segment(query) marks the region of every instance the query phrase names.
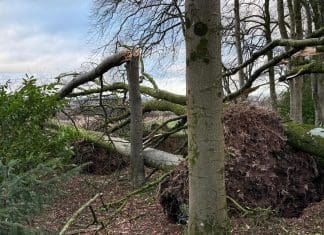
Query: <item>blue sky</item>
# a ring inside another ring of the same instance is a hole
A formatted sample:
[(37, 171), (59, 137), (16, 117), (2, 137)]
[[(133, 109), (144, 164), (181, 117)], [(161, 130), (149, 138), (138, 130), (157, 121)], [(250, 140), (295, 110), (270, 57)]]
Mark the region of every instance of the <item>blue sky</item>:
[[(97, 62), (101, 58), (95, 57), (94, 50), (101, 45), (96, 43), (93, 31), (91, 33), (91, 14), (92, 0), (0, 0), (0, 85), (9, 79), (14, 84), (21, 80), (25, 74), (33, 75), (44, 83), (50, 78), (64, 72), (77, 71), (84, 70), (87, 62)], [(166, 71), (155, 73), (158, 69), (150, 65), (146, 67), (151, 69), (150, 73), (157, 78), (160, 88), (183, 94), (185, 94), (184, 65), (177, 64), (167, 67)]]

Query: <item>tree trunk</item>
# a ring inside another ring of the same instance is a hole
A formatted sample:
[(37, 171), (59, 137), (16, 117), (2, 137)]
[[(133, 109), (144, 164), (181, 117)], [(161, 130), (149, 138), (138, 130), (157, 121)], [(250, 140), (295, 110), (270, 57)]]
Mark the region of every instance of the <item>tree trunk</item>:
[[(280, 33), (282, 39), (286, 39), (290, 38), (288, 36), (287, 30), (285, 24), (285, 14), (283, 0), (277, 0), (277, 7), (278, 21), (278, 25)], [(287, 47), (286, 50), (288, 49)]]
[(131, 151), (130, 158), (130, 179), (134, 188), (136, 188), (141, 186), (144, 182), (145, 178), (143, 156), (142, 157), (143, 145), (143, 130), (142, 110), (140, 89), (139, 82), (139, 60), (140, 52), (139, 50), (135, 50), (130, 60), (126, 65), (127, 75), (129, 87), (130, 112), (131, 116), (130, 133)]
[[(290, 86), (290, 116), (291, 120), (302, 123), (303, 122), (302, 109), (302, 94), (303, 80), (300, 76), (300, 78), (296, 78), (291, 80), (289, 84)], [(293, 0), (293, 6), (291, 6), (291, 1), (288, 1), (289, 10), (291, 23), (291, 37), (295, 39), (302, 39), (303, 37), (302, 17), (301, 14), (301, 4), (300, 0)], [(297, 65), (300, 60), (301, 59), (296, 59)], [(293, 65), (292, 68), (293, 70)]]
[(312, 92), (315, 109), (315, 125), (320, 126), (324, 124), (324, 74), (313, 74), (312, 81)]
[[(270, 67), (269, 70), (269, 77), (270, 91), (271, 105), (273, 110), (277, 110), (277, 97), (275, 87), (275, 74), (274, 67)], [(272, 42), (271, 31), (271, 21), (269, 5), (269, 0), (266, 0), (265, 3), (265, 25), (264, 23), (265, 31), (265, 36), (267, 43), (271, 43)], [(267, 57), (268, 61), (271, 61), (273, 58), (273, 51), (271, 50), (270, 49), (267, 53)]]
[(320, 74), (320, 77), (318, 79), (318, 91), (319, 109), (317, 111), (316, 120), (318, 125), (323, 125), (324, 123), (324, 74)]
[(316, 156), (321, 166), (324, 167), (324, 128), (318, 128), (314, 129), (316, 126), (291, 122), (284, 126), (285, 135), (287, 136), (289, 144), (299, 150), (312, 154)]
[[(234, 0), (234, 7), (235, 25), (235, 43), (237, 54), (238, 65), (243, 64), (243, 54), (241, 42), (241, 31), (240, 22), (241, 24), (240, 17), (240, 13), (239, 0)], [(244, 72), (242, 67), (238, 72), (239, 78), (239, 87), (241, 88), (243, 87), (245, 82), (244, 79)]]
[(188, 230), (189, 234), (223, 234), (228, 232), (228, 223), (224, 174), (224, 141), (222, 119), (222, 77), (221, 68), (220, 0), (187, 0), (185, 5), (186, 17), (186, 72), (188, 107), (188, 134), (189, 184), (189, 219)]
[[(314, 102), (315, 110), (315, 125), (323, 125), (324, 123), (324, 74), (314, 74), (312, 78), (312, 93)], [(324, 2), (321, 0), (316, 3), (316, 1), (312, 3), (314, 14), (314, 20), (315, 28), (318, 29), (324, 24), (324, 14), (322, 10), (324, 10)], [(321, 62), (324, 58), (324, 56), (322, 55), (316, 55), (315, 57), (314, 55), (314, 60)]]
[[(99, 132), (91, 131), (80, 128), (77, 129), (73, 126), (52, 122), (48, 124), (48, 128), (57, 129), (64, 129), (73, 136), (72, 140), (77, 140), (81, 139), (95, 144), (101, 147), (110, 151), (114, 151), (120, 154), (125, 156), (130, 157), (131, 153), (131, 144), (129, 141), (116, 137), (109, 137), (103, 133)], [(145, 148), (142, 153), (144, 164), (148, 167), (155, 168), (163, 170), (169, 170), (180, 164), (180, 162), (184, 160), (183, 156), (173, 154), (159, 150), (151, 148)]]
[(301, 77), (297, 78), (295, 78), (289, 81), (290, 93), (290, 117), (293, 121), (302, 123), (303, 122), (302, 109), (302, 96), (303, 78)]

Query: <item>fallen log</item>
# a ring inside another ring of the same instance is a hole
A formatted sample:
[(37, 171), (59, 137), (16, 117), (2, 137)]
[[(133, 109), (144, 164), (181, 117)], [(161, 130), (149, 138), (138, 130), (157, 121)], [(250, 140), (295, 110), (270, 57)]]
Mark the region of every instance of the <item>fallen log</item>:
[[(145, 148), (142, 153), (144, 160), (144, 164), (149, 167), (166, 170), (174, 167), (179, 165), (184, 159), (181, 155), (176, 155), (163, 151), (152, 148)], [(131, 149), (129, 141), (119, 138), (115, 137), (111, 137), (112, 144), (114, 145), (116, 151), (121, 154), (126, 156), (130, 156)], [(109, 140), (108, 137), (104, 136), (104, 140), (108, 142), (109, 144)]]
[[(117, 152), (125, 156), (130, 156), (131, 148), (130, 142), (124, 139), (116, 137), (111, 137), (104, 134), (100, 132), (90, 131), (84, 129), (78, 128), (77, 130), (74, 126), (60, 124), (52, 122), (47, 125), (52, 128), (58, 129), (59, 128), (65, 129), (71, 135), (73, 140), (78, 140), (82, 139), (96, 144), (106, 149), (112, 150)], [(179, 165), (184, 159), (182, 155), (177, 155), (173, 154), (163, 151), (152, 148), (145, 148), (142, 153), (144, 160), (144, 164), (149, 167), (165, 170), (171, 169)]]
[[(300, 124), (291, 122), (284, 125), (284, 132), (288, 139), (288, 143), (293, 147), (316, 156), (321, 166), (324, 167), (324, 128), (316, 128), (312, 125)], [(125, 156), (130, 156), (130, 142), (121, 138), (115, 137), (109, 137), (99, 132), (90, 131), (83, 129), (76, 130), (73, 126), (60, 125), (59, 128), (67, 128), (71, 132), (75, 132), (76, 138), (81, 138), (99, 145), (100, 146), (107, 149), (113, 150)], [(168, 169), (173, 168), (178, 165), (185, 159), (182, 156), (151, 148), (146, 148), (143, 152), (144, 164), (149, 167), (160, 169)], [(323, 136), (315, 135), (322, 132)]]
[(302, 124), (291, 122), (284, 125), (284, 132), (288, 139), (288, 143), (295, 148), (300, 150), (311, 154), (316, 156), (321, 166), (324, 167), (324, 128), (316, 127), (313, 125)]

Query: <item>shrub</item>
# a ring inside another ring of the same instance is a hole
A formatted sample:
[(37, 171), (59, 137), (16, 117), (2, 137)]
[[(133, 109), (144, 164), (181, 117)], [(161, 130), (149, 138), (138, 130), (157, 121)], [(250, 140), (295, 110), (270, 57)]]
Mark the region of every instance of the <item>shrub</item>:
[(67, 147), (67, 140), (63, 138), (61, 133), (53, 133), (46, 129), (45, 124), (55, 113), (63, 107), (63, 102), (58, 100), (55, 94), (55, 90), (53, 85), (45, 86), (35, 86), (35, 79), (24, 80), (22, 88), (12, 93), (8, 92), (5, 86), (0, 91), (0, 154), (2, 163), (5, 164), (11, 160), (17, 159), (20, 163), (17, 170), (24, 171), (31, 169), (44, 162), (50, 163), (54, 158), (65, 159), (71, 155), (71, 151)]
[(21, 88), (13, 92), (8, 91), (7, 86), (0, 87), (0, 220), (19, 222), (23, 220), (40, 209), (48, 199), (53, 198), (52, 193), (54, 190), (53, 183), (63, 175), (63, 170), (66, 170), (66, 164), (72, 154), (69, 144), (69, 138), (63, 131), (55, 132), (49, 130), (46, 126), (46, 122), (50, 119), (63, 107), (64, 103), (58, 99), (55, 93), (54, 85), (36, 86), (36, 80), (32, 78), (25, 79)]

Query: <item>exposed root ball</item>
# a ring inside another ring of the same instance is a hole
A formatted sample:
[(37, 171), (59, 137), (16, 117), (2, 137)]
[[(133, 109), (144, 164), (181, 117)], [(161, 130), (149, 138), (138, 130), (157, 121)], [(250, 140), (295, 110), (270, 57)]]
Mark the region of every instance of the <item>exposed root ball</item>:
[(123, 156), (116, 153), (110, 153), (106, 150), (101, 147), (89, 142), (85, 141), (77, 141), (73, 144), (74, 150), (74, 156), (72, 159), (73, 163), (80, 165), (86, 163), (91, 162), (91, 164), (85, 167), (83, 170), (84, 173), (88, 173), (102, 175), (111, 173), (117, 170), (122, 169), (128, 165), (127, 160)]
[[(224, 129), (226, 150), (226, 158), (225, 173), (227, 194), (236, 200), (239, 204), (253, 208), (259, 207), (276, 209), (279, 215), (286, 217), (294, 217), (299, 215), (302, 211), (310, 202), (319, 201), (321, 198), (321, 187), (320, 174), (317, 163), (314, 157), (303, 152), (297, 151), (288, 146), (283, 131), (281, 124), (278, 118), (274, 113), (264, 109), (247, 106), (233, 106), (226, 111), (224, 117)], [(161, 184), (159, 196), (159, 200), (170, 220), (174, 222), (178, 222), (184, 218), (183, 204), (188, 205), (188, 172), (186, 164), (182, 164)], [(234, 207), (230, 205), (232, 214), (236, 212)]]

